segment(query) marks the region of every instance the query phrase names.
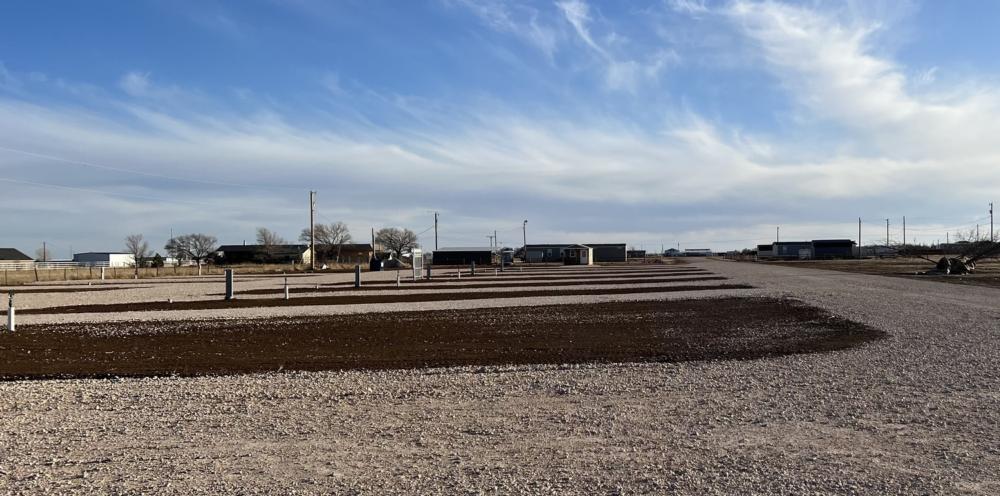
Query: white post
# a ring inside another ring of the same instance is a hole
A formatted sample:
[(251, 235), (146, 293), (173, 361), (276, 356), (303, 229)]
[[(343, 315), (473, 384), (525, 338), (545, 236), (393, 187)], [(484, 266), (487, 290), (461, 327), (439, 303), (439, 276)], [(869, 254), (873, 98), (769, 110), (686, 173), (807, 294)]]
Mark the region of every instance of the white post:
[(14, 292), (12, 289), (9, 293), (8, 321), (8, 329), (11, 333), (15, 331), (15, 317), (14, 296)]
[(460, 279), (461, 279), (461, 269), (460, 267), (457, 271), (457, 278)]
[(286, 300), (290, 299), (289, 289), (288, 280), (286, 276), (284, 279), (284, 299)]
[(198, 262), (198, 276), (201, 276), (202, 274), (202, 267), (200, 259)]
[(105, 267), (101, 267), (100, 270), (100, 277), (102, 281), (105, 280)]
[(398, 269), (396, 272), (396, 285), (398, 289), (400, 286), (400, 275)]

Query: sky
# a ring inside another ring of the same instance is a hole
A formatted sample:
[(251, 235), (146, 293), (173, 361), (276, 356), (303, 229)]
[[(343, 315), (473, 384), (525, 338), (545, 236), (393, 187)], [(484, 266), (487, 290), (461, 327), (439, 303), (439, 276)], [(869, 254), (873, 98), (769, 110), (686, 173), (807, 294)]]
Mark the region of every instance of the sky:
[(864, 243), (884, 243), (888, 218), (892, 243), (901, 241), (904, 215), (908, 242), (931, 243), (989, 228), (989, 206), (1000, 184), (1000, 35), (995, 28), (1000, 2), (669, 0), (603, 1), (389, 0), (101, 1), (88, 2), (0, 2), (0, 245), (33, 254), (44, 240), (55, 258), (69, 258), (72, 252), (122, 250), (127, 234), (142, 233), (159, 252), (171, 234), (208, 233), (224, 244), (252, 243), (256, 227), (267, 227), (293, 242), (308, 223), (308, 191), (317, 191), (317, 222), (345, 221), (358, 242), (367, 241), (371, 228), (404, 227), (419, 233), (424, 248), (434, 248), (433, 212), (439, 212), (439, 246), (487, 246), (494, 231), (503, 244), (570, 242), (620, 242), (655, 252), (662, 247), (738, 249), (782, 239), (857, 238), (860, 217)]

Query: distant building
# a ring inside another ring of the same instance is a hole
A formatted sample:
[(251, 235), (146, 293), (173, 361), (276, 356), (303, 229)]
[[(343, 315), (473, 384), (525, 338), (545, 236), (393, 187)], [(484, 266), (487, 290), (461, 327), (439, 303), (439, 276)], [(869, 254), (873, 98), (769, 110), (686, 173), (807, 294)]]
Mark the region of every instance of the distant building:
[(478, 265), (491, 265), (494, 260), (494, 249), (491, 247), (451, 247), (447, 248), (441, 248), (433, 251), (433, 265), (468, 265), (474, 262)]
[(367, 243), (362, 244), (346, 243), (339, 245), (316, 245), (317, 258), (317, 262), (336, 262), (350, 264), (364, 264), (369, 263), (373, 256), (373, 250), (372, 245)]
[[(526, 261), (534, 263), (548, 262), (551, 263), (562, 263), (565, 257), (564, 249), (575, 245), (568, 244), (538, 244), (526, 246)], [(625, 262), (628, 258), (626, 244), (583, 243), (582, 246), (586, 246), (593, 249), (593, 262), (597, 263), (618, 262)]]
[(646, 250), (633, 250), (627, 250), (627, 259), (644, 259), (646, 255)]
[(670, 248), (666, 250), (665, 250), (663, 254), (664, 256), (671, 257), (682, 256), (682, 252), (679, 250), (675, 248)]
[(757, 254), (758, 258), (774, 258), (773, 244), (762, 244), (757, 246)]
[(830, 240), (812, 240), (812, 258), (823, 259), (848, 258), (853, 258), (855, 255), (854, 247), (856, 243), (852, 240), (846, 239), (832, 239)]
[(790, 241), (786, 242), (777, 242), (773, 244), (773, 255), (775, 258), (788, 259), (808, 259), (813, 258), (813, 250), (811, 241)]
[(219, 262), (229, 265), (257, 263), (256, 264), (270, 263), (277, 264), (287, 264), (294, 263), (307, 264), (311, 262), (312, 253), (307, 245), (273, 245), (269, 246), (259, 245), (223, 245), (218, 248), (217, 255)]
[(684, 256), (712, 256), (713, 252), (709, 249), (684, 249)]
[(135, 259), (133, 254), (118, 252), (85, 252), (83, 253), (77, 253), (73, 255), (73, 262), (83, 266), (104, 267), (114, 268), (135, 267)]
[(576, 244), (574, 245), (570, 245), (564, 248), (564, 264), (569, 265), (593, 265), (594, 261), (594, 249), (589, 246)]
[(31, 268), (34, 264), (34, 260), (29, 256), (14, 248), (0, 248), (0, 264), (3, 268), (20, 269), (26, 269)]

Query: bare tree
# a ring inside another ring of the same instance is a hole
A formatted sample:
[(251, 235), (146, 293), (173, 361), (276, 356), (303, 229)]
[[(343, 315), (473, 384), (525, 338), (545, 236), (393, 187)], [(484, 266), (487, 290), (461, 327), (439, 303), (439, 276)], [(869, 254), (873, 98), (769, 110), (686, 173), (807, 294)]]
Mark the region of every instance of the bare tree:
[(381, 229), (376, 234), (376, 242), (382, 244), (386, 249), (395, 254), (397, 258), (401, 257), (403, 252), (419, 246), (417, 242), (417, 236), (412, 230), (390, 227)]
[(266, 248), (269, 248), (276, 245), (288, 244), (282, 237), (275, 232), (263, 227), (257, 227), (256, 238), (257, 244), (261, 245)]
[(217, 238), (210, 235), (197, 233), (193, 233), (175, 237), (169, 240), (165, 246), (165, 248), (171, 256), (179, 260), (194, 260), (200, 265), (203, 260), (216, 250), (217, 246)]
[[(336, 248), (336, 261), (339, 262), (341, 253), (342, 245), (352, 242), (352, 237), (346, 224), (342, 222), (335, 222), (328, 224), (315, 224), (315, 242), (317, 246), (317, 252), (321, 249), (329, 250), (334, 247)], [(299, 240), (307, 244), (310, 240), (310, 229), (304, 228), (299, 236)]]
[(41, 248), (40, 246), (35, 252), (35, 256), (36, 260), (39, 260), (46, 263), (49, 259), (49, 250), (48, 252), (47, 247), (44, 243)]
[(131, 234), (125, 238), (125, 251), (133, 256), (134, 260), (135, 274), (138, 277), (139, 268), (143, 262), (150, 254), (149, 246), (142, 234)]

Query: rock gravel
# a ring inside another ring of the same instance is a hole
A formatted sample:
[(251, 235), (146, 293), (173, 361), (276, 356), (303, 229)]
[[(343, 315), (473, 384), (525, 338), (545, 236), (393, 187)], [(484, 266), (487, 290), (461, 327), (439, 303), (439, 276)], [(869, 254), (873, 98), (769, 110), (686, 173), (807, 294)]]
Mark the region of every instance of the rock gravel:
[[(0, 384), (0, 489), (3, 493), (324, 494), (623, 494), (646, 493), (719, 494), (1000, 494), (1000, 331), (999, 290), (865, 275), (706, 260), (693, 264), (757, 288), (755, 294), (794, 297), (842, 316), (889, 332), (889, 338), (853, 350), (758, 360), (644, 364), (475, 367), (394, 371), (282, 373), (221, 377), (7, 382)], [(589, 297), (576, 297), (563, 303), (587, 303)]]

